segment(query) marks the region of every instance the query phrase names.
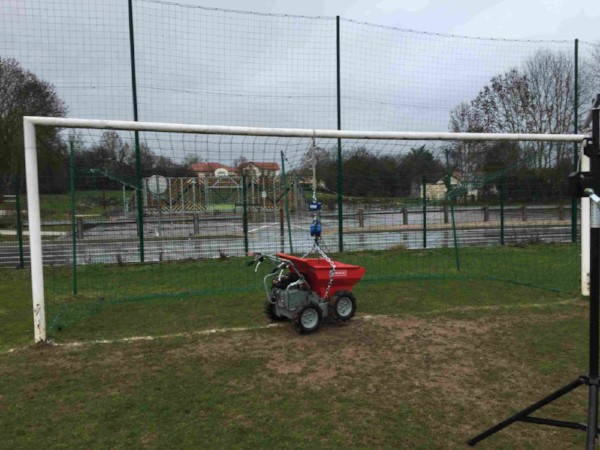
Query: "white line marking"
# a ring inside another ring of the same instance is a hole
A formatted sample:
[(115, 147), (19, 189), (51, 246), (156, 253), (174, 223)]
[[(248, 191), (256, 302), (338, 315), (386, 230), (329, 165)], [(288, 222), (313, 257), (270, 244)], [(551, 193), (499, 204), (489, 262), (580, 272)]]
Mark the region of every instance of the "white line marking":
[(264, 225), (247, 231), (250, 233), (253, 233), (262, 229), (275, 227), (276, 225), (274, 224), (272, 225)]
[(181, 337), (187, 337), (207, 335), (220, 333), (235, 332), (250, 331), (283, 326), (277, 322), (263, 326), (247, 327), (237, 327), (213, 329), (178, 333), (165, 335), (151, 336), (136, 336), (123, 338), (83, 341), (76, 341), (60, 343), (52, 343), (56, 346), (67, 347), (78, 347), (86, 345), (99, 344), (110, 344), (127, 342), (148, 341)]
[[(360, 318), (366, 320), (376, 320), (383, 317), (393, 317), (424, 316), (458, 312), (485, 311), (503, 310), (522, 309), (539, 309), (551, 306), (573, 305), (577, 305), (577, 300), (562, 300), (557, 302), (541, 303), (518, 304), (512, 305), (498, 305), (476, 306), (470, 306), (451, 308), (441, 309), (423, 312), (411, 313), (380, 315), (361, 315)], [(580, 306), (584, 306), (583, 302)]]
[[(135, 342), (152, 341), (163, 339), (209, 335), (218, 333), (239, 332), (259, 330), (285, 326), (285, 323), (273, 323), (264, 326), (244, 327), (220, 328), (179, 333), (154, 336), (136, 336), (123, 338), (64, 342), (62, 343), (50, 342), (51, 345), (61, 347), (69, 347), (73, 348), (96, 344), (109, 344)], [(494, 310), (529, 309), (542, 308), (550, 306), (573, 305), (579, 304), (576, 300), (564, 300), (556, 302), (508, 305), (494, 305), (450, 308), (430, 311), (412, 314), (384, 314), (374, 315), (366, 314), (355, 317), (355, 320), (375, 321), (387, 317), (395, 317), (424, 316), (442, 314), (446, 313)], [(30, 346), (24, 346), (10, 349), (4, 353), (11, 353)], [(580, 306), (585, 305), (582, 302)]]

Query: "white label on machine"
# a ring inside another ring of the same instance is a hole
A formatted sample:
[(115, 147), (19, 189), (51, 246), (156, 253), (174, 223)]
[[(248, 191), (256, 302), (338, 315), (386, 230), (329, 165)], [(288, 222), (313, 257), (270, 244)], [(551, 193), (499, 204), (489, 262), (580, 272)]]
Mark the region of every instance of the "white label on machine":
[(346, 277), (347, 275), (347, 270), (337, 270), (334, 272), (334, 276), (337, 277)]

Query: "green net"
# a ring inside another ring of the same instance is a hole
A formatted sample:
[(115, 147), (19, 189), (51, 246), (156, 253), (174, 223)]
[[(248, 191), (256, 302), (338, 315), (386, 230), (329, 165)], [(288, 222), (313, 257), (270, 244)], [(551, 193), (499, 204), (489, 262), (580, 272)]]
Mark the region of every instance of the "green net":
[[(535, 145), (527, 142), (450, 142), (343, 139), (339, 166), (337, 139), (180, 134), (149, 132), (139, 133), (143, 173), (140, 196), (136, 193), (134, 140), (131, 132), (81, 130), (64, 136), (70, 150), (62, 172), (70, 174), (59, 185), (40, 179), (43, 246), (49, 327), (53, 331), (92, 326), (105, 330), (114, 315), (129, 317), (121, 332), (142, 332), (144, 320), (135, 319), (136, 315), (173, 314), (179, 309), (194, 308), (195, 324), (236, 326), (246, 323), (247, 316), (229, 317), (227, 310), (252, 298), (260, 301), (263, 272), (256, 274), (244, 264), (247, 252), (307, 254), (313, 246), (309, 228), (314, 217), (307, 207), (313, 196), (313, 160), (315, 165), (317, 198), (322, 204), (323, 248), (338, 260), (367, 267), (364, 284), (388, 281), (446, 279), (494, 280), (559, 291), (576, 292), (579, 280), (579, 246), (572, 243), (571, 206), (566, 184), (570, 164), (558, 159), (560, 144), (547, 143), (533, 152)], [(496, 165), (465, 173), (457, 169), (456, 148), (467, 145), (477, 146), (476, 154), (496, 158)], [(538, 152), (552, 153), (550, 159), (539, 159)], [(144, 231), (140, 236), (140, 213)]]
[[(157, 0), (134, 0), (131, 30), (126, 1), (85, 2), (65, 0), (57, 4), (13, 1), (0, 12), (0, 86), (9, 86), (6, 67), (13, 63), (54, 87), (65, 108), (30, 107), (34, 102), (1, 119), (13, 131), (1, 134), (0, 207), (0, 250), (2, 267), (29, 266), (27, 218), (16, 213), (26, 211), (22, 155), (21, 115), (47, 115), (60, 109), (69, 117), (130, 120), (134, 117), (130, 37), (135, 45), (135, 73), (138, 117), (143, 121), (272, 127), (354, 130), (573, 133), (587, 113), (588, 100), (600, 89), (598, 45), (589, 42), (500, 40), (439, 35), (333, 18), (274, 15), (212, 9)], [(142, 332), (153, 321), (155, 332), (172, 330), (166, 316), (189, 324), (175, 329), (255, 323), (232, 307), (260, 290), (262, 278), (245, 269), (241, 259), (246, 251), (283, 251), (301, 254), (310, 248), (308, 201), (311, 197), (310, 139), (140, 133), (140, 162), (136, 169), (134, 135), (130, 132), (56, 130), (38, 136), (45, 277), (51, 328), (96, 328), (98, 336)], [(367, 266), (366, 282), (442, 277), (492, 279), (575, 293), (578, 285), (579, 204), (566, 194), (566, 176), (576, 165), (578, 149), (573, 144), (341, 140), (316, 139), (318, 196), (323, 205), (324, 243), (335, 258)], [(124, 323), (112, 334), (110, 323)]]

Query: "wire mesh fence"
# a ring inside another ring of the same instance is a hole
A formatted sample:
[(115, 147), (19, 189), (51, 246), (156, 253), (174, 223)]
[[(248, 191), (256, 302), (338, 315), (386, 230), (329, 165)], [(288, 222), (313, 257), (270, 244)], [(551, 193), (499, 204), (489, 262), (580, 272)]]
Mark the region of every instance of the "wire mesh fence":
[[(402, 131), (574, 133), (586, 112), (587, 99), (599, 88), (600, 51), (590, 42), (497, 40), (431, 34), (331, 17), (303, 17), (220, 10), (156, 0), (133, 0), (131, 15), (122, 1), (88, 2), (64, 0), (54, 4), (13, 2), (0, 13), (0, 68), (13, 58), (22, 69), (53, 85), (69, 117), (131, 120), (136, 107), (140, 121), (274, 127)], [(42, 228), (48, 285), (58, 304), (74, 304), (73, 295), (90, 300), (95, 312), (98, 299), (133, 299), (147, 296), (194, 295), (258, 287), (261, 280), (234, 266), (231, 259), (252, 251), (303, 253), (310, 248), (308, 203), (312, 189), (308, 154), (313, 142), (305, 139), (139, 133), (139, 145), (132, 132), (59, 131), (39, 137)], [(577, 164), (577, 148), (570, 144), (532, 143), (362, 141), (317, 139), (317, 190), (323, 207), (324, 241), (330, 252), (344, 252), (344, 259), (368, 266), (366, 281), (439, 276), (496, 278), (553, 289), (576, 289), (578, 273), (579, 204), (567, 195), (566, 176)], [(0, 143), (3, 153), (0, 252), (3, 267), (29, 266), (29, 250), (19, 114), (14, 130)], [(121, 274), (118, 268), (141, 262), (153, 264), (136, 278)], [(225, 276), (207, 263), (221, 262), (233, 276)], [(170, 271), (169, 260), (189, 263)], [(44, 108), (27, 113), (45, 115)]]
[[(451, 149), (466, 142), (444, 142), (344, 139), (339, 170), (337, 139), (202, 135), (145, 132), (140, 135), (140, 150), (149, 159), (166, 165), (158, 176), (149, 164), (139, 192), (131, 175), (135, 141), (129, 132), (81, 130), (66, 137), (70, 153), (62, 169), (66, 179), (40, 178), (43, 253), (50, 329), (58, 330), (125, 304), (138, 305), (138, 300), (198, 299), (261, 288), (262, 278), (246, 268), (241, 257), (251, 252), (308, 254), (314, 245), (309, 230), (314, 218), (306, 205), (316, 197), (322, 204), (323, 248), (347, 262), (367, 266), (365, 281), (447, 278), (500, 280), (548, 289), (574, 291), (579, 277), (579, 248), (572, 244), (571, 214), (565, 174), (557, 174), (558, 161), (552, 160), (551, 169), (539, 168), (537, 155), (526, 151), (530, 143), (478, 142), (479, 151), (507, 156), (497, 170), (477, 175), (450, 170)], [(109, 148), (111, 154), (124, 156), (106, 169), (98, 170), (95, 160)], [(192, 162), (192, 155), (205, 154), (210, 161), (236, 161), (232, 164)], [(344, 189), (343, 208), (339, 208), (337, 188), (341, 181)], [(6, 248), (16, 259), (18, 247), (13, 243)], [(220, 307), (211, 303), (211, 315)]]
[[(572, 132), (575, 49), (573, 41), (528, 41), (470, 38), (419, 32), (330, 17), (287, 16), (212, 9), (158, 0), (133, 0), (131, 29), (126, 2), (111, 0), (100, 3), (62, 0), (58, 3), (31, 2), (5, 7), (0, 18), (0, 49), (4, 58), (15, 58), (24, 68), (53, 84), (68, 107), (70, 117), (131, 120), (133, 112), (130, 36), (134, 44), (139, 119), (144, 121), (332, 129), (337, 127), (337, 77), (339, 68), (342, 124), (344, 129), (391, 130), (447, 130), (451, 111), (460, 104), (474, 100), (491, 79), (515, 70), (534, 81), (544, 69), (559, 67), (562, 86), (548, 86), (546, 100), (564, 100), (563, 122), (539, 124), (542, 133), (558, 126)], [(579, 93), (585, 104), (597, 88), (597, 45), (587, 42), (579, 43)]]

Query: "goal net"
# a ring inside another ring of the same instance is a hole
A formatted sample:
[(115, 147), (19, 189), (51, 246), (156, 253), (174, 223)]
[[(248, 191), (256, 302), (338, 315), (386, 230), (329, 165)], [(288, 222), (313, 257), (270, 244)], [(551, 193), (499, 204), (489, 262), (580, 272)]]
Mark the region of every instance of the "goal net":
[[(471, 296), (469, 280), (518, 284), (556, 291), (578, 292), (581, 278), (581, 224), (580, 203), (567, 195), (567, 174), (573, 170), (573, 158), (584, 135), (555, 135), (375, 132), (228, 127), (47, 118), (25, 118), (25, 130), (29, 242), (36, 341), (59, 336), (95, 338), (161, 333), (264, 324), (260, 307), (262, 278), (244, 265), (244, 256), (250, 252), (303, 254), (311, 249), (310, 225), (314, 216), (307, 205), (315, 199), (322, 204), (323, 248), (340, 260), (366, 267), (365, 286), (391, 286), (397, 291), (378, 296), (377, 303), (412, 301), (410, 282), (436, 289), (435, 279), (456, 279)], [(454, 302), (440, 290), (440, 301)]]

